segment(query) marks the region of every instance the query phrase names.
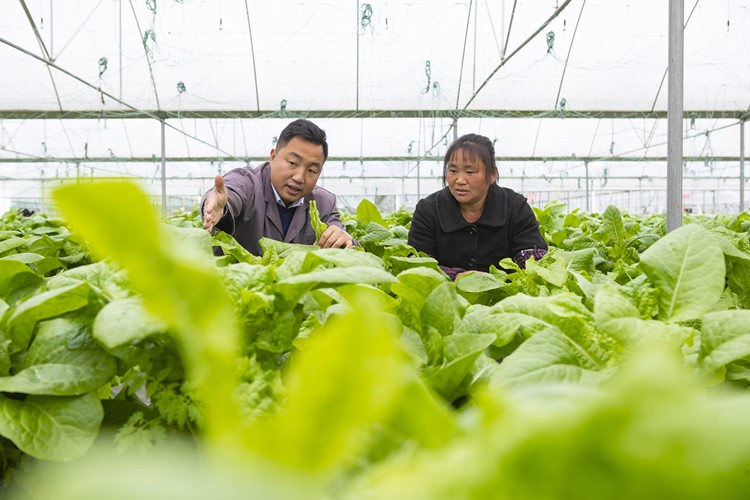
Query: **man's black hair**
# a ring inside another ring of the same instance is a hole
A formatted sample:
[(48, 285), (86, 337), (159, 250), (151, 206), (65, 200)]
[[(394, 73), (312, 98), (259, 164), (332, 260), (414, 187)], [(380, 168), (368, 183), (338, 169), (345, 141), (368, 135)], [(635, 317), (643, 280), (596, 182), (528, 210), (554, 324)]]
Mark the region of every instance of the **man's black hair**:
[[(447, 168), (453, 156), (460, 150), (466, 156), (473, 158), (478, 158), (485, 166), (485, 172), (488, 183), (492, 183), (492, 175), (496, 171), (495, 152), (493, 143), (487, 137), (476, 134), (467, 134), (458, 138), (451, 144), (446, 152), (444, 159), (443, 186), (447, 184)], [(499, 176), (496, 176), (495, 182), (496, 184)]]
[(298, 137), (312, 143), (323, 147), (324, 161), (328, 158), (328, 146), (326, 140), (326, 132), (310, 121), (303, 119), (297, 119), (286, 126), (282, 131), (277, 141), (276, 146), (277, 151), (282, 148), (294, 137)]

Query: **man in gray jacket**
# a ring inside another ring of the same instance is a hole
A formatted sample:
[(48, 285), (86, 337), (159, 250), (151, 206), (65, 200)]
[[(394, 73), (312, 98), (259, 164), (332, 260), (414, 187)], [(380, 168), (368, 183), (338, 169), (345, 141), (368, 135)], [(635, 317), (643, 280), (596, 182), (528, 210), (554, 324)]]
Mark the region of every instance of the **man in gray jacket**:
[[(349, 248), (355, 243), (352, 237), (345, 231), (337, 210), (335, 195), (316, 184), (328, 155), (328, 149), (325, 132), (308, 120), (299, 119), (290, 123), (281, 133), (275, 147), (270, 153), (269, 161), (256, 168), (244, 167), (231, 170), (223, 178), (220, 174), (215, 177), (215, 186), (204, 195), (201, 205), (204, 227), (209, 232), (218, 229), (232, 235), (242, 246), (255, 255), (262, 255), (259, 238), (266, 237), (285, 242), (308, 244), (316, 243), (322, 248)], [(309, 201), (316, 201), (321, 221), (329, 225), (317, 242), (310, 222)]]

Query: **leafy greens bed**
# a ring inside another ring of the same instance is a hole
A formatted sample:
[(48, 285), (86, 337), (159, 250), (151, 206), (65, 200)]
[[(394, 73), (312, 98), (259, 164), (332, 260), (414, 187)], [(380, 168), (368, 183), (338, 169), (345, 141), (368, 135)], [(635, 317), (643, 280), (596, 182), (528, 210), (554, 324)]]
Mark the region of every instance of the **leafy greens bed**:
[[(741, 497), (749, 486), (750, 454), (750, 251), (748, 215), (685, 218), (683, 227), (665, 236), (663, 217), (632, 217), (610, 206), (603, 214), (567, 213), (559, 203), (535, 211), (551, 253), (521, 271), (508, 259), (486, 273), (466, 274), (452, 283), (429, 257), (417, 255), (406, 243), (410, 213), (401, 210), (385, 218), (366, 200), (345, 224), (366, 250), (327, 250), (263, 240), (264, 257), (251, 256), (226, 234), (209, 237), (193, 212), (158, 222), (145, 196), (129, 183), (100, 183), (60, 188), (55, 199), (74, 234), (58, 219), (5, 215), (0, 233), (0, 447), (6, 485), (20, 498), (174, 497), (258, 497), (384, 498), (526, 498)], [(223, 248), (223, 257), (213, 257), (212, 245)]]

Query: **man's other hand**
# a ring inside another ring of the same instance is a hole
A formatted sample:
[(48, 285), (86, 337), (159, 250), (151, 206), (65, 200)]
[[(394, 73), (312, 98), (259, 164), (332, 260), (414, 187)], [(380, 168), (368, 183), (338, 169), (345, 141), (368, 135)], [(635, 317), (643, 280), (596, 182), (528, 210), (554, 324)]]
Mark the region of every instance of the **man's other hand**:
[(222, 175), (216, 175), (214, 189), (208, 194), (204, 203), (203, 212), (203, 226), (208, 232), (212, 232), (215, 226), (223, 216), (228, 199), (228, 195)]
[(326, 230), (322, 233), (317, 245), (321, 248), (350, 248), (353, 244), (353, 238), (344, 230), (336, 226), (329, 225)]

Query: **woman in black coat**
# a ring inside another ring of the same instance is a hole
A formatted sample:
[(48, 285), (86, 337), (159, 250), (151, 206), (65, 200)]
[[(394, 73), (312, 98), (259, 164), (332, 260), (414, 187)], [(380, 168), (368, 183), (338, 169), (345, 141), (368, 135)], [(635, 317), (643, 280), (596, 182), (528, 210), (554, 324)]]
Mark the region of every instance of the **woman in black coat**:
[(472, 270), (487, 272), (490, 265), (497, 265), (504, 258), (511, 257), (522, 269), (529, 257), (534, 256), (538, 261), (547, 251), (547, 245), (539, 230), (539, 226), (532, 210), (523, 195), (497, 185), (498, 171), (495, 162), (494, 146), (488, 138), (475, 134), (466, 134), (452, 143), (445, 154), (443, 180), (444, 188), (419, 201), (414, 212), (407, 242), (417, 250), (424, 252), (438, 260), (439, 265), (452, 278), (465, 271)]

